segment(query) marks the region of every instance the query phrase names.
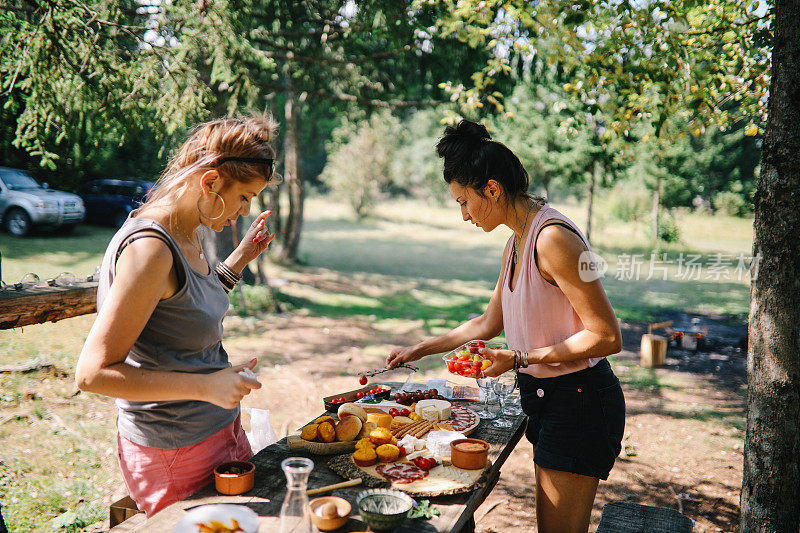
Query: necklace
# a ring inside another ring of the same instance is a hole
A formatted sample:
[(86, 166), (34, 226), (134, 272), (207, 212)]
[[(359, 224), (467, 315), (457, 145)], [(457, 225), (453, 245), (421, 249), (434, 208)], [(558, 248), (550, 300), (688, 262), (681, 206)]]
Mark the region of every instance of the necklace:
[[(518, 252), (520, 239), (515, 232), (514, 237), (514, 244), (515, 242), (512, 258), (513, 264), (516, 264), (518, 261)], [(525, 220), (522, 229), (522, 233), (524, 236), (527, 226), (528, 219), (532, 211), (536, 204), (536, 202), (532, 202), (526, 214)]]
[[(201, 245), (196, 244), (194, 239), (190, 238), (188, 234), (182, 230), (179, 232), (185, 237), (187, 241), (198, 253), (200, 258), (204, 260), (205, 258)], [(196, 233), (192, 233), (196, 237)]]

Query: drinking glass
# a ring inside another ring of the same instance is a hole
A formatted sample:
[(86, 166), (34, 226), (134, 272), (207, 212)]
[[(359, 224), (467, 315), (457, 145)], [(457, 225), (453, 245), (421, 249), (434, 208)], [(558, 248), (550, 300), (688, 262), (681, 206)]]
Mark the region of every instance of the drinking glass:
[(505, 405), (502, 409), (502, 414), (506, 416), (515, 417), (524, 414), (520, 406), (520, 400), (518, 382), (518, 376), (516, 372), (508, 371), (507, 372), (498, 377), (497, 379), (506, 381), (512, 385), (511, 392), (506, 397)]
[(498, 416), (488, 409), (488, 403), (489, 397), (493, 390), (493, 386), (494, 378), (476, 378), (477, 385), (482, 390), (484, 394), (482, 410), (477, 413), (480, 419), (494, 419)]
[(509, 428), (513, 426), (513, 422), (502, 417), (505, 413), (506, 403), (508, 397), (514, 389), (514, 381), (512, 376), (510, 381), (508, 378), (502, 379), (503, 375), (494, 380), (492, 387), (494, 391), (498, 396), (501, 408), (500, 412), (502, 416), (492, 421), (492, 426), (500, 428)]

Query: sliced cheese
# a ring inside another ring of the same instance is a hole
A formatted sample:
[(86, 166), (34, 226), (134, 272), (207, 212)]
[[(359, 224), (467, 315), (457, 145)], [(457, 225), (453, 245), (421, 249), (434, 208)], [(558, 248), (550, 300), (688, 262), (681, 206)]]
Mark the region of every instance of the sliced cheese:
[(451, 415), (451, 403), (444, 400), (429, 399), (418, 401), (415, 407), (415, 412), (422, 418), (429, 421), (440, 421), (449, 419)]

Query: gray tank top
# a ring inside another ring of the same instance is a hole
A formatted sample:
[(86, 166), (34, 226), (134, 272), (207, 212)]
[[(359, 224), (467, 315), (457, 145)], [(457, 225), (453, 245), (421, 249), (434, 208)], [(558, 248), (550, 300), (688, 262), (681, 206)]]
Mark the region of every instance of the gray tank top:
[[(230, 366), (228, 356), (221, 343), (223, 331), (222, 320), (229, 306), (229, 301), (214, 269), (209, 267), (209, 275), (201, 275), (189, 265), (177, 244), (162, 225), (153, 220), (144, 218), (129, 218), (111, 240), (102, 262), (96, 307), (101, 308), (114, 278), (116, 263), (120, 246), (133, 235), (146, 229), (162, 235), (171, 248), (179, 280), (179, 291), (169, 298), (159, 302), (126, 358), (125, 363), (138, 368), (175, 372), (211, 373)], [(204, 401), (172, 401), (146, 402), (117, 399), (118, 414), (117, 427), (121, 436), (137, 444), (149, 447), (174, 449), (193, 445), (205, 439), (233, 422), (239, 414), (239, 408), (228, 410)]]

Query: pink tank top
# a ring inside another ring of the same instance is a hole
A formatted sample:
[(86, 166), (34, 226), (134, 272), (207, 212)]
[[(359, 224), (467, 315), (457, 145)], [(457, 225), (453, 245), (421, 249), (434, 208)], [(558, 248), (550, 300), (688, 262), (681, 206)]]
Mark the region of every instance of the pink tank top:
[[(558, 221), (572, 227), (586, 244), (586, 239), (573, 222), (545, 203), (534, 217), (522, 253), (518, 252), (518, 261), (515, 267), (521, 269), (514, 290), (510, 289), (512, 252), (514, 244), (514, 235), (509, 239), (505, 252), (506, 262), (501, 294), (504, 330), (509, 349), (529, 350), (558, 344), (585, 328), (577, 313), (561, 290), (544, 279), (536, 265), (534, 255), (534, 245), (539, 232), (545, 224)], [(533, 364), (519, 371), (539, 378), (552, 377), (579, 371), (595, 365), (603, 358), (591, 358), (576, 361), (548, 364)]]

